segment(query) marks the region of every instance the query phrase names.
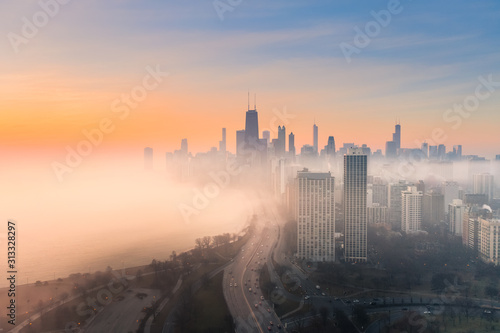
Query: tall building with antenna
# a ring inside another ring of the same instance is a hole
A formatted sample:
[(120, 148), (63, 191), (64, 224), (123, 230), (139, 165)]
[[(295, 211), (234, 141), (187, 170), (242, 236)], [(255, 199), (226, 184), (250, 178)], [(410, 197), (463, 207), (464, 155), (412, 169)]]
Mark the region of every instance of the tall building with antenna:
[(248, 100), (248, 109), (246, 113), (245, 130), (245, 141), (247, 145), (254, 146), (258, 145), (259, 137), (258, 118), (258, 114), (256, 110), (256, 97), (254, 101), (255, 102), (253, 111), (250, 109)]
[(400, 121), (398, 121), (395, 126), (395, 133), (393, 133), (393, 141), (394, 141), (396, 145), (396, 149), (401, 149), (401, 126), (399, 122)]

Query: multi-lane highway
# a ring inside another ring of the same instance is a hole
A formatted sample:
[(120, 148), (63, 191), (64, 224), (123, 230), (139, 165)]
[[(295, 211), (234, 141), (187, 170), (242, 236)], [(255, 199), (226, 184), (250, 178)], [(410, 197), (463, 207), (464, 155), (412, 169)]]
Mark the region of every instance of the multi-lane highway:
[(234, 259), (232, 264), (225, 269), (223, 284), (224, 296), (235, 322), (237, 332), (267, 332), (271, 331), (280, 332), (284, 331), (281, 322), (273, 310), (273, 305), (271, 301), (265, 298), (260, 288), (259, 281), (260, 270), (271, 260), (270, 255), (272, 250), (276, 243), (279, 233), (279, 225), (263, 213), (258, 216), (258, 222), (256, 226), (256, 230), (253, 236)]

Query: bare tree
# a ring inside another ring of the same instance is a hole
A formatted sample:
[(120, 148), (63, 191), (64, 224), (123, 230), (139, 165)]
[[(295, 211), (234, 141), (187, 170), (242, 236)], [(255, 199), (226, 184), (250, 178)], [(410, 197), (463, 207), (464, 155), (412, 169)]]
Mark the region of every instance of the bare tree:
[(196, 248), (201, 250), (202, 248), (203, 250), (203, 240), (202, 238), (199, 238), (195, 239)]
[(211, 248), (212, 238), (210, 236), (207, 236), (203, 237), (202, 243), (203, 245), (207, 250)]

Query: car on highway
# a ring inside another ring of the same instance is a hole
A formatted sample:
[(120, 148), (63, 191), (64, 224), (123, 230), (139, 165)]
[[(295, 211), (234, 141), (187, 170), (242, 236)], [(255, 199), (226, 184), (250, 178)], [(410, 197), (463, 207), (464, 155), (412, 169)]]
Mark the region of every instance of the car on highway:
[(255, 307), (256, 308), (258, 308), (258, 304), (256, 302)]
[(247, 289), (250, 291), (248, 292), (252, 292), (252, 288)]
[(233, 285), (234, 284), (230, 283), (230, 287), (233, 287)]
[(268, 326), (267, 328), (270, 332), (272, 330), (271, 326)]
[(263, 300), (264, 300), (264, 296), (260, 296), (260, 299)]
[(234, 287), (237, 287), (237, 283), (234, 283)]
[(306, 300), (307, 300), (311, 297), (307, 295), (303, 298)]

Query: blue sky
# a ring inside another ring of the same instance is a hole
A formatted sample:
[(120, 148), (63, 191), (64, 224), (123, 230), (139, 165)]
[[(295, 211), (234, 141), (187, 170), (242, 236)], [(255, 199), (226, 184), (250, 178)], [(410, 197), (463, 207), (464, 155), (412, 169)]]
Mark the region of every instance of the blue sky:
[[(413, 125), (404, 127), (403, 138), (409, 142), (431, 131), (433, 126), (441, 126), (443, 111), (475, 91), (478, 77), (491, 74), (495, 80), (500, 81), (500, 2), (491, 0), (472, 1), (400, 1), (401, 12), (391, 15), (391, 22), (372, 38), (369, 45), (353, 55), (350, 64), (346, 61), (340, 47), (341, 42), (353, 44), (356, 26), (362, 30), (374, 19), (370, 13), (388, 9), (388, 1), (258, 1), (243, 0), (219, 17), (212, 1), (74, 1), (60, 7), (60, 11), (25, 45), (20, 45), (18, 54), (14, 52), (7, 36), (9, 32), (20, 33), (24, 17), (31, 18), (40, 8), (39, 2), (7, 0), (0, 5), (0, 30), (6, 38), (1, 39), (0, 76), (9, 110), (26, 104), (26, 95), (43, 107), (43, 97), (63, 91), (86, 103), (90, 101), (93, 109), (105, 111), (111, 97), (127, 88), (141, 76), (147, 64), (160, 64), (169, 70), (173, 79), (164, 89), (165, 96), (181, 96), (171, 104), (188, 115), (196, 115), (201, 106), (191, 101), (193, 96), (198, 96), (202, 104), (221, 109), (221, 116), (226, 117), (229, 108), (245, 107), (247, 89), (258, 92), (263, 122), (267, 119), (272, 108), (287, 106), (300, 116), (294, 125), (298, 144), (308, 143), (312, 118), (320, 119), (320, 141), (339, 131), (339, 142), (357, 141), (355, 136), (344, 135), (337, 124), (347, 121), (351, 115), (367, 121), (361, 127), (386, 123), (387, 127), (374, 140), (374, 147), (382, 148), (384, 141), (389, 139), (395, 117)], [(498, 110), (500, 93), (496, 92), (480, 105), (480, 109), (460, 131), (454, 131), (449, 145), (455, 144), (468, 133), (500, 122)], [(227, 129), (231, 133), (240, 127), (241, 117), (228, 119)], [(485, 137), (481, 140), (473, 138), (484, 154), (494, 155), (494, 148), (484, 149)], [(185, 136), (201, 131), (199, 127), (184, 127)], [(218, 140), (212, 132), (207, 132), (210, 141)], [(200, 142), (199, 149), (209, 148)], [(176, 128), (184, 128), (181, 122)]]

